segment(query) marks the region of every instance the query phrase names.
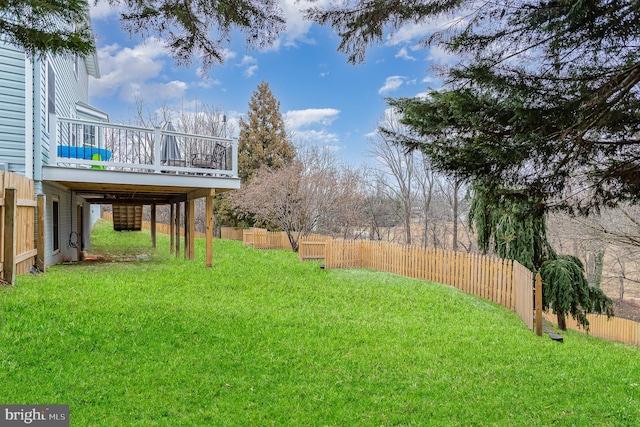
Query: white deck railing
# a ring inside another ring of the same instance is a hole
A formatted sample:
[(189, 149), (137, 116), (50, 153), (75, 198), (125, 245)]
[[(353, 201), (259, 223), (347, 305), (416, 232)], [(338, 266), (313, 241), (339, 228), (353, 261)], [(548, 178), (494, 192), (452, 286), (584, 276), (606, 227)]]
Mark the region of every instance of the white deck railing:
[(49, 165), (69, 167), (90, 167), (96, 169), (165, 173), (169, 172), (198, 175), (216, 176), (237, 178), (238, 143), (235, 139), (189, 134), (157, 128), (153, 129), (89, 120), (62, 118), (51, 115), (50, 120), (50, 133), (52, 137), (50, 142)]

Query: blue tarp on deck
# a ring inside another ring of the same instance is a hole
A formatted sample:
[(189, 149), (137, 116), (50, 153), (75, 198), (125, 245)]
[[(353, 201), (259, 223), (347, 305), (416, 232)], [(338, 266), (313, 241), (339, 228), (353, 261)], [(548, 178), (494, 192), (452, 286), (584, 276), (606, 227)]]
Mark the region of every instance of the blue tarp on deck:
[(101, 148), (93, 147), (80, 147), (62, 146), (58, 146), (58, 150), (57, 156), (61, 158), (75, 158), (89, 160), (98, 160), (107, 161), (111, 159), (112, 151)]

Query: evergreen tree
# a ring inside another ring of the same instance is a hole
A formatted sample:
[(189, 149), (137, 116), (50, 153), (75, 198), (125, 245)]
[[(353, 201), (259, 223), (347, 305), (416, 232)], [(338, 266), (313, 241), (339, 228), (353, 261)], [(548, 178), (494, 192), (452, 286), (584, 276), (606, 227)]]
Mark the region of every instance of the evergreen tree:
[(288, 139), (283, 118), (280, 112), (280, 103), (273, 95), (267, 82), (262, 81), (252, 95), (249, 105), (249, 110), (246, 121), (242, 118), (239, 123), (240, 129), (238, 155), (238, 174), (244, 184), (260, 169), (264, 167), (270, 170), (279, 169), (294, 159), (296, 154), (295, 147)]
[[(190, 64), (195, 59), (201, 60), (204, 69), (224, 61), (224, 43), (230, 41), (232, 29), (237, 29), (246, 35), (246, 43), (252, 47), (263, 47), (271, 44), (284, 28), (284, 18), (276, 0), (240, 0), (229, 2), (210, 0), (176, 1), (168, 0), (108, 0), (112, 6), (121, 8), (121, 22), (126, 30), (144, 37), (155, 35), (163, 38), (178, 64)], [(22, 47), (31, 55), (40, 55), (48, 53), (65, 53), (85, 55), (95, 51), (93, 35), (88, 27), (80, 24), (88, 20), (88, 0), (7, 0), (0, 2), (0, 40), (8, 41)], [(62, 23), (71, 24), (66, 29)]]
[[(465, 20), (440, 33), (433, 34), (424, 43), (440, 42), (442, 47), (462, 57), (461, 63), (444, 72), (447, 82), (444, 93), (432, 91), (427, 99), (403, 99), (390, 101), (405, 115), (405, 123), (413, 127), (422, 138), (406, 142), (407, 147), (423, 148), (437, 167), (456, 176), (477, 177), (521, 189), (546, 201), (585, 213), (626, 200), (640, 201), (640, 56), (637, 44), (640, 33), (640, 3), (635, 0), (480, 2), (465, 0), (396, 2), (372, 0), (348, 0), (336, 6), (314, 7), (307, 14), (319, 23), (332, 25), (341, 36), (340, 50), (348, 54), (351, 62), (361, 62), (369, 45), (383, 40), (386, 29), (396, 29), (407, 23), (420, 22), (465, 9)], [(575, 179), (581, 184), (571, 186)], [(571, 192), (572, 198), (563, 197)]]
[(49, 52), (53, 54), (64, 53), (73, 53), (81, 55), (86, 55), (95, 51), (94, 38), (90, 27), (86, 25), (88, 18), (88, 7), (87, 0), (7, 0), (0, 3), (0, 41), (6, 41), (22, 47), (32, 56)]
[(546, 208), (536, 199), (525, 193), (502, 188), (497, 191), (477, 184), (474, 189), (474, 196), (469, 214), (469, 222), (477, 230), (479, 247), (485, 254), (491, 250), (503, 258), (515, 260), (535, 273), (539, 271), (543, 284), (543, 310), (551, 308), (556, 314), (559, 328), (566, 331), (566, 316), (570, 314), (587, 330), (589, 326), (586, 314), (592, 312), (613, 316), (612, 302), (599, 287), (590, 285), (586, 279), (584, 265), (577, 257), (557, 254), (548, 241), (546, 234)]
[(487, 250), (491, 245), (501, 256), (518, 259), (521, 263), (541, 273), (544, 283), (545, 307), (553, 307), (563, 328), (565, 314), (571, 314), (587, 327), (585, 313), (592, 311), (610, 313), (610, 301), (599, 288), (588, 286), (582, 264), (575, 258), (556, 255), (546, 240), (545, 213), (551, 206), (581, 213), (627, 201), (640, 203), (640, 52), (637, 48), (640, 31), (640, 3), (635, 0), (476, 2), (469, 0), (420, 0), (404, 2), (372, 0), (347, 0), (341, 3), (311, 8), (307, 15), (319, 23), (334, 26), (342, 39), (339, 49), (347, 54), (350, 62), (362, 62), (368, 45), (383, 41), (386, 29), (395, 30), (407, 23), (419, 23), (464, 10), (465, 19), (424, 41), (424, 45), (435, 42), (463, 58), (460, 64), (444, 71), (447, 83), (443, 91), (433, 91), (425, 98), (398, 99), (389, 101), (404, 117), (402, 122), (410, 127), (412, 135), (397, 135), (397, 142), (410, 149), (420, 149), (429, 157), (435, 169), (476, 184), (479, 191), (474, 202), (473, 216), (478, 230), (480, 246)]

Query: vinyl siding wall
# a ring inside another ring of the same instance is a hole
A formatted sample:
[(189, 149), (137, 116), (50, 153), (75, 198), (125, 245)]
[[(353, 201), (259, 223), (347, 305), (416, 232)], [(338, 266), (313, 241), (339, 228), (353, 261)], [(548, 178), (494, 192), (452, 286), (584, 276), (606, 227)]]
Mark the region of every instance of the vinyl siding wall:
[[(46, 194), (46, 225), (45, 229), (46, 265), (52, 265), (65, 261), (77, 259), (78, 251), (74, 244), (89, 246), (89, 236), (92, 223), (95, 219), (90, 205), (64, 187), (42, 181), (41, 166), (48, 164), (51, 136), (48, 127), (48, 69), (50, 64), (55, 74), (55, 112), (58, 117), (77, 117), (76, 106), (78, 102), (88, 104), (88, 73), (84, 59), (78, 62), (77, 73), (74, 55), (49, 57), (42, 59), (33, 58), (33, 62), (27, 61), (23, 50), (8, 44), (0, 43), (0, 163), (10, 164), (9, 170), (24, 175), (33, 173), (36, 194)], [(59, 202), (59, 251), (53, 252), (53, 200)], [(77, 234), (77, 207), (80, 202), (84, 207), (84, 242), (80, 242)], [(27, 150), (26, 138), (32, 139), (33, 150)]]
[[(72, 245), (81, 245), (80, 238), (84, 239), (84, 246), (89, 248), (90, 214), (90, 206), (66, 188), (43, 182), (43, 191), (47, 198), (46, 229), (47, 265), (52, 265), (66, 261), (74, 261), (78, 259), (78, 249)], [(55, 73), (55, 101), (56, 115), (60, 117), (76, 117), (76, 102), (88, 103), (88, 77), (84, 61), (79, 62), (78, 76), (74, 71), (74, 56), (59, 56), (38, 62), (34, 75), (38, 75), (39, 86), (38, 103), (34, 102), (39, 120), (34, 120), (37, 124), (41, 143), (41, 156), (43, 164), (48, 164), (51, 135), (47, 127), (48, 101), (47, 83), (48, 61), (50, 62)], [(60, 251), (53, 253), (53, 220), (52, 207), (55, 196), (59, 201), (59, 237)], [(76, 234), (77, 230), (77, 203), (82, 203), (84, 207), (84, 236), (80, 237)]]
[(25, 175), (25, 139), (26, 135), (25, 122), (25, 98), (26, 94), (25, 87), (25, 56), (23, 52), (10, 45), (0, 42), (0, 163), (8, 164), (8, 170)]
[[(36, 129), (34, 135), (36, 142), (34, 150), (40, 150), (36, 157), (40, 156), (43, 164), (48, 164), (51, 136), (48, 127), (48, 89), (47, 85), (48, 77), (48, 66), (50, 62), (55, 74), (55, 101), (56, 115), (60, 117), (76, 117), (76, 102), (88, 103), (88, 77), (84, 61), (79, 62), (78, 76), (74, 71), (74, 56), (61, 56), (35, 62), (34, 69), (34, 81), (37, 86), (34, 90), (34, 125)], [(84, 246), (89, 248), (90, 214), (90, 206), (81, 198), (75, 196), (70, 190), (52, 183), (42, 182), (42, 191), (46, 196), (47, 201), (46, 220), (46, 248), (47, 266), (67, 261), (74, 261), (78, 259), (78, 249), (73, 244), (81, 245), (77, 231), (77, 203), (82, 203), (84, 207)], [(53, 200), (59, 200), (59, 251), (53, 252)]]
[(88, 76), (84, 61), (79, 61), (79, 68), (77, 77), (74, 68), (74, 57), (70, 55), (50, 58), (46, 61), (40, 61), (34, 74), (39, 76), (39, 93), (36, 111), (39, 116), (38, 131), (42, 142), (41, 153), (44, 164), (48, 164), (50, 135), (47, 127), (48, 117), (47, 105), (48, 101), (47, 83), (48, 71), (48, 63), (50, 62), (55, 73), (55, 101), (56, 115), (60, 117), (77, 117), (76, 110), (76, 102), (88, 103)]
[[(63, 187), (45, 182), (42, 187), (46, 195), (46, 230), (45, 234), (46, 262), (47, 266), (67, 261), (76, 261), (78, 257), (78, 247), (90, 248), (90, 232), (95, 219), (95, 207), (93, 208), (81, 198), (77, 197), (70, 191)], [(59, 202), (59, 251), (53, 252), (53, 203), (55, 199)], [(84, 209), (83, 218), (82, 236), (77, 234), (79, 219), (77, 213), (78, 204), (82, 204)]]

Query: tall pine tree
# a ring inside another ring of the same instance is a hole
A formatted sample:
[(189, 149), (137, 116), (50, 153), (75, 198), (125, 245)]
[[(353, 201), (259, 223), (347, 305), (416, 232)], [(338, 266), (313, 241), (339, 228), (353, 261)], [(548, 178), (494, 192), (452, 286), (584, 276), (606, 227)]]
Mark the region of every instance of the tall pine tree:
[(446, 84), (443, 90), (432, 91), (427, 97), (391, 100), (390, 104), (398, 109), (413, 132), (409, 137), (398, 135), (397, 141), (409, 149), (420, 149), (428, 156), (436, 169), (474, 183), (479, 192), (474, 203), (474, 213), (480, 246), (486, 249), (491, 245), (502, 256), (513, 258), (541, 273), (545, 288), (545, 305), (554, 308), (563, 327), (565, 314), (571, 314), (586, 326), (585, 312), (593, 311), (610, 313), (610, 302), (598, 288), (588, 286), (581, 261), (571, 257), (556, 255), (546, 242), (544, 216), (551, 206), (585, 214), (595, 209), (628, 201), (640, 204), (640, 52), (637, 47), (640, 33), (640, 3), (636, 0), (551, 1), (539, 0), (476, 2), (471, 0), (415, 1), (346, 0), (341, 2), (315, 6), (308, 11), (308, 16), (320, 23), (331, 25), (341, 37), (340, 50), (347, 54), (349, 62), (362, 62), (369, 45), (386, 39), (386, 32), (399, 29), (406, 24), (418, 24), (447, 15), (466, 17), (422, 40), (424, 46), (436, 42), (461, 58), (460, 63), (444, 71)]
[(296, 154), (295, 148), (288, 138), (283, 118), (280, 112), (280, 103), (274, 96), (267, 82), (262, 81), (252, 95), (246, 121), (242, 118), (239, 123), (240, 128), (238, 156), (238, 174), (244, 184), (260, 169), (264, 167), (271, 170), (279, 169), (295, 158)]
[(405, 24), (422, 23), (449, 14), (452, 18), (463, 14), (465, 18), (455, 20), (456, 25), (442, 25), (446, 30), (425, 36), (422, 46), (434, 43), (460, 57), (460, 63), (443, 72), (446, 84), (442, 91), (432, 91), (428, 97), (394, 100), (391, 104), (401, 109), (409, 126), (414, 126), (422, 138), (406, 145), (423, 149), (436, 167), (455, 176), (486, 181), (490, 179), (507, 187), (519, 188), (544, 200), (583, 213), (623, 201), (640, 202), (640, 52), (637, 47), (640, 34), (640, 3), (636, 0), (554, 1), (537, 0), (482, 2), (467, 0), (419, 0), (407, 2), (368, 0), (347, 0), (311, 8), (307, 14), (319, 23), (331, 25), (341, 37), (340, 50), (346, 53), (350, 62), (363, 62), (366, 50), (371, 44), (385, 40), (387, 32), (399, 29)]

